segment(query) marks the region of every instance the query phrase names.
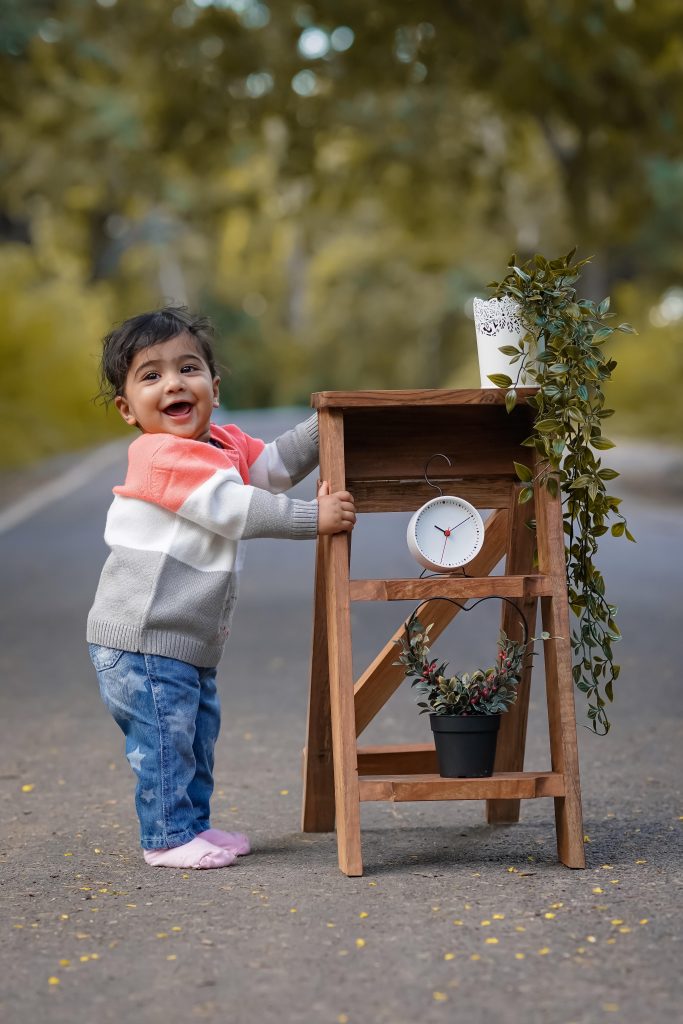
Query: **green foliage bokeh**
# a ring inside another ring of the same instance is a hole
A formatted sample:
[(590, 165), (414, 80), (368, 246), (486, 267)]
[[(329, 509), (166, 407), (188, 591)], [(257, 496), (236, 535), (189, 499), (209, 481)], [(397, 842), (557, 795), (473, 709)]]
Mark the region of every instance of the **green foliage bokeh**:
[(640, 332), (614, 345), (619, 367), (609, 395), (623, 430), (680, 439), (683, 423), (677, 396), (683, 379), (682, 312), (653, 315), (682, 278), (683, 168), (680, 145), (683, 108), (683, 8), (670, 0), (558, 0), (550, 6), (536, 0), (366, 3), (266, 3), (259, 0), (5, 0), (0, 9), (0, 354), (5, 367), (0, 464), (10, 465), (90, 443), (120, 428), (117, 416), (93, 405), (99, 340), (113, 322), (171, 299), (210, 312), (218, 328), (223, 400), (229, 409), (306, 402), (312, 389), (478, 386), (474, 333), (468, 304), (504, 266), (510, 251), (595, 254), (584, 288), (596, 301), (611, 293), (613, 307)]

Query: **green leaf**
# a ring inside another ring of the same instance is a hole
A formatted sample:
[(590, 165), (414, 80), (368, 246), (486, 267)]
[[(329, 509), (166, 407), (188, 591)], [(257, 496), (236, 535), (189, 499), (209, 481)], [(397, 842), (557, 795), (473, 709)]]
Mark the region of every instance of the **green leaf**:
[(610, 480), (614, 479), (620, 475), (619, 472), (609, 468), (603, 468), (598, 471), (598, 476), (603, 480)]
[(505, 404), (507, 412), (511, 413), (515, 406), (517, 402), (517, 395), (516, 390), (512, 389), (506, 393), (505, 400)]
[(547, 478), (547, 490), (551, 497), (556, 498), (559, 492), (559, 487), (557, 479), (554, 475)]
[(625, 525), (623, 522), (619, 522), (612, 525), (611, 530), (612, 536), (619, 537), (623, 535), (625, 531)]
[(533, 495), (533, 487), (529, 486), (521, 487), (518, 498), (518, 504), (523, 504), (528, 502), (532, 499)]
[(530, 276), (524, 271), (519, 267), (513, 264), (512, 270), (518, 275), (520, 279), (526, 283), (530, 281)]
[(531, 469), (525, 465), (515, 461), (513, 464), (517, 475), (520, 480), (526, 482), (530, 481), (534, 478)]
[(620, 332), (637, 335), (637, 332), (633, 326), (627, 323), (622, 323), (615, 329)]
[(561, 423), (555, 419), (544, 419), (534, 424), (535, 430), (542, 433), (550, 433), (561, 429)]
[(512, 384), (512, 380), (508, 375), (502, 374), (494, 374), (488, 375), (488, 379), (492, 381), (498, 388), (509, 388)]
[(615, 447), (615, 443), (609, 439), (603, 436), (599, 436), (594, 438), (591, 438), (590, 443), (593, 448), (600, 450), (606, 450)]
[(605, 314), (610, 308), (610, 297), (606, 297), (606, 298), (602, 300), (599, 304), (598, 309), (598, 314), (601, 315)]
[(517, 347), (510, 345), (504, 345), (499, 348), (499, 351), (504, 354), (510, 356), (515, 356), (519, 355), (519, 350)]

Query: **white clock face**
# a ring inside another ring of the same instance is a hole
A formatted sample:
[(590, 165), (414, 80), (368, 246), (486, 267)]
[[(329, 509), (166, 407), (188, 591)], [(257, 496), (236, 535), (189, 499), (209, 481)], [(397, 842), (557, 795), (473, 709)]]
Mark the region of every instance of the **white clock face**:
[(436, 571), (444, 571), (459, 567), (472, 560), (482, 547), (484, 536), (484, 524), (479, 512), (470, 504), (463, 499), (452, 496), (443, 496), (431, 500), (421, 507), (413, 516), (408, 527), (408, 545), (411, 552), (420, 564)]

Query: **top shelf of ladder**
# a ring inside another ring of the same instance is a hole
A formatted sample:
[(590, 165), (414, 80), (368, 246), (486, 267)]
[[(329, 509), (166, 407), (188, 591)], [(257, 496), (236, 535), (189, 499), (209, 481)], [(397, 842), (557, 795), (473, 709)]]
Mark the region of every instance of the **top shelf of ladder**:
[[(406, 407), (443, 407), (468, 405), (505, 406), (505, 390), (496, 388), (483, 389), (422, 389), (350, 391), (327, 391), (315, 393), (311, 396), (311, 405), (317, 409), (372, 409)], [(519, 403), (525, 403), (526, 399), (537, 392), (537, 388), (516, 388)]]

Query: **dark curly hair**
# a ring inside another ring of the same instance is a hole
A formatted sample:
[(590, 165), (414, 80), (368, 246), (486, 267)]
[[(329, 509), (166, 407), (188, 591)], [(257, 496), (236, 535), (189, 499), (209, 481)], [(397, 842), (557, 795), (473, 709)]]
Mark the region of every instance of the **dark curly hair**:
[(136, 352), (185, 333), (194, 339), (200, 352), (208, 364), (212, 377), (218, 376), (212, 346), (214, 335), (213, 327), (207, 317), (193, 314), (186, 306), (167, 306), (157, 310), (140, 314), (124, 321), (104, 337), (99, 372), (100, 389), (96, 398), (108, 405), (115, 397), (123, 394), (128, 371)]

